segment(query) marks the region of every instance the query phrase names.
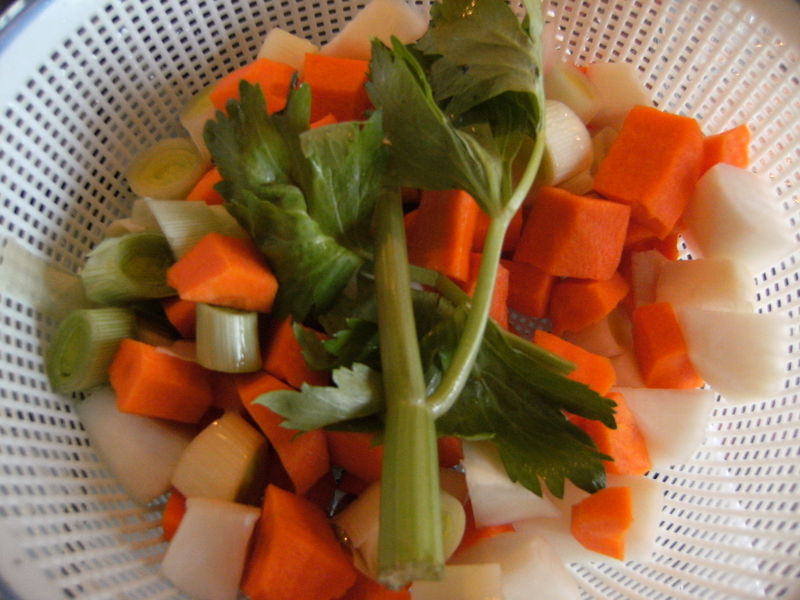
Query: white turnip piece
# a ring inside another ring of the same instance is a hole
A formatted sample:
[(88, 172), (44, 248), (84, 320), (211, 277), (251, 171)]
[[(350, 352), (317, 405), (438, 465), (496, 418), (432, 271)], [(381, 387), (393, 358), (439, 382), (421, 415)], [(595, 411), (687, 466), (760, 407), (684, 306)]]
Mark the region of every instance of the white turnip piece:
[(652, 105), (650, 95), (639, 77), (639, 73), (634, 65), (630, 63), (595, 63), (587, 65), (586, 72), (587, 76), (599, 94), (599, 109), (590, 123), (594, 129), (609, 127), (619, 130), (629, 111), (636, 105)]
[(442, 577), (439, 581), (415, 581), (410, 589), (413, 600), (500, 600), (504, 598), (503, 594), (502, 575), (500, 566), (495, 562), (485, 564), (457, 565), (446, 565), (443, 570)]
[(655, 290), (656, 302), (669, 302), (674, 306), (687, 304), (704, 308), (752, 312), (752, 301), (756, 295), (755, 281), (744, 266), (724, 257), (691, 260), (669, 261), (661, 264)]
[(315, 53), (319, 50), (316, 45), (309, 41), (279, 28), (275, 27), (268, 32), (257, 54), (257, 59), (268, 59), (290, 65), (299, 71), (303, 70), (306, 53)]

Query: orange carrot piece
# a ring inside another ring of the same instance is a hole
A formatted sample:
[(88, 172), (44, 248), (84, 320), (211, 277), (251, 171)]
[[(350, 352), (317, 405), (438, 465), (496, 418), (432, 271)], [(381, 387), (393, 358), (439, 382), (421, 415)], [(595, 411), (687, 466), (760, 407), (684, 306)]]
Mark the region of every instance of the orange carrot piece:
[(267, 372), (249, 374), (236, 376), (236, 383), (242, 403), (250, 415), (268, 439), (275, 450), (294, 487), (294, 491), (301, 495), (306, 493), (314, 484), (330, 470), (330, 462), (325, 435), (321, 429), (304, 432), (286, 428), (281, 425), (284, 419), (266, 406), (253, 402), (258, 396), (272, 391), (293, 389)]
[(212, 404), (212, 396), (209, 372), (196, 363), (184, 360), (161, 351), (156, 347), (131, 339), (123, 339), (109, 367), (109, 380), (116, 393), (117, 405), (120, 411), (188, 423), (197, 423)]
[(186, 511), (186, 499), (184, 495), (176, 489), (172, 487), (162, 513), (162, 536), (166, 541), (170, 541), (177, 530)]
[(615, 273), (610, 279), (598, 281), (593, 280), (566, 279), (558, 281), (553, 285), (549, 310), (549, 314), (553, 324), (553, 331), (558, 335), (568, 332), (577, 332), (594, 323), (598, 322), (612, 311), (628, 293), (629, 285), (619, 273)]
[[(512, 252), (515, 250), (520, 237), (524, 219), (522, 208), (515, 213), (508, 226), (504, 239), (502, 248), (503, 252)], [(489, 217), (484, 211), (479, 211), (472, 245), (472, 251), (478, 253), (482, 252), (490, 221)]]
[(612, 392), (606, 395), (617, 404), (615, 411), (616, 429), (611, 429), (598, 421), (571, 415), (570, 420), (586, 432), (592, 439), (600, 452), (612, 457), (614, 461), (603, 461), (608, 474), (623, 475), (642, 475), (651, 469), (652, 465), (647, 444), (623, 395), (617, 392)]
[(359, 572), (355, 585), (348, 590), (341, 600), (411, 600), (411, 595), (407, 588), (396, 591), (391, 590), (383, 586), (371, 578)]
[[(508, 311), (509, 271), (501, 262), (498, 266), (494, 284), (493, 294), (490, 309), (490, 317), (494, 319), (503, 328), (508, 329)], [(473, 296), (476, 287), (479, 269), (482, 255), (474, 252), (470, 254), (469, 261), (470, 268), (469, 277), (463, 287), (467, 294)]]
[(252, 84), (260, 84), (270, 114), (282, 110), (286, 105), (292, 80), (296, 71), (290, 65), (268, 59), (258, 59), (228, 74), (216, 83), (209, 97), (216, 109), (224, 111), (229, 100), (239, 99), (239, 85), (242, 80), (247, 81)]
[(700, 171), (701, 175), (716, 164), (721, 162), (742, 168), (749, 167), (749, 154), (750, 132), (746, 123), (715, 135), (705, 137), (703, 141), (703, 163)]
[(456, 190), (423, 191), (419, 207), (411, 218), (407, 216), (407, 238), (409, 262), (416, 265), (438, 271), (459, 283), (464, 283), (469, 280), (471, 248), (477, 220), (480, 209), (474, 199), (464, 191)]
[(438, 438), (437, 443), (439, 462), (440, 467), (447, 468), (453, 467), (459, 464), (463, 458), (462, 442), (459, 438), (452, 436), (443, 436)]
[(312, 95), (311, 122), (315, 121), (329, 114), (333, 114), (338, 121), (361, 120), (370, 104), (365, 85), (370, 64), (364, 60), (343, 58), (310, 53), (305, 56), (303, 72), (304, 83), (311, 85)]
[(466, 520), (465, 525), (465, 530), (460, 543), (454, 554), (455, 555), (481, 541), (503, 533), (514, 532), (516, 528), (510, 523), (497, 525), (478, 527), (475, 522), (474, 515), (471, 504), (468, 500), (464, 507)]
[(317, 481), (303, 496), (311, 502), (327, 513), (331, 507), (336, 491), (337, 483), (333, 473), (330, 469), (326, 474)]
[(670, 233), (687, 206), (700, 173), (703, 157), (703, 135), (696, 121), (687, 117), (663, 112), (651, 107), (636, 106), (629, 113), (624, 122), (619, 135), (600, 164), (594, 180), (594, 188), (601, 196), (632, 206), (631, 219), (645, 225), (661, 239)]
[(324, 126), (337, 123), (338, 121), (335, 115), (328, 113), (328, 114), (315, 121), (311, 122), (309, 126), (312, 130), (313, 129)]
[(704, 382), (696, 371), (689, 358), (688, 351), (683, 333), (672, 305), (668, 302), (659, 302), (639, 306), (634, 310), (632, 316), (634, 353), (643, 379), (648, 388), (690, 389), (702, 386)]
[(167, 318), (184, 339), (194, 339), (195, 335), (196, 317), (196, 303), (188, 300), (184, 300), (179, 297), (172, 297), (162, 300), (162, 306)]
[(347, 471), (343, 471), (338, 486), (341, 491), (347, 494), (357, 496), (364, 492), (371, 484), (367, 482)]
[(654, 249), (659, 251), (666, 258), (670, 260), (677, 260), (680, 256), (680, 251), (678, 247), (679, 237), (679, 233), (673, 230), (662, 239), (658, 238), (655, 234), (641, 224), (631, 222), (629, 225), (624, 246), (624, 251), (636, 252)]
[(357, 576), (353, 563), (336, 538), (323, 511), (308, 500), (270, 484), (266, 491), (262, 512), (255, 531), (253, 549), (245, 567), (242, 583), (242, 591), (252, 600), (331, 600), (341, 597), (355, 583)]
[(167, 271), (167, 283), (176, 289), (181, 299), (230, 307), (249, 311), (270, 312), (279, 285), (264, 257), (250, 240), (232, 237), (213, 232), (206, 235)]
[(598, 491), (572, 506), (571, 517), (571, 533), (580, 544), (590, 550), (622, 560), (625, 556), (625, 537), (633, 521), (633, 502), (630, 487), (619, 486), (605, 488)]
[(310, 369), (302, 353), (302, 347), (294, 335), (292, 317), (287, 317), (281, 321), (272, 323), (267, 336), (266, 346), (263, 352), (263, 366), (264, 370), (295, 388), (300, 388), (303, 383), (318, 386), (324, 386), (329, 384), (329, 372)]
[(243, 413), (244, 409), (237, 387), (235, 374), (212, 371), (211, 375), (213, 398), (213, 406), (224, 411), (233, 411), (239, 413)]
[(373, 445), (374, 434), (366, 433), (326, 431), (331, 463), (342, 468), (346, 471), (366, 482), (371, 483), (379, 480), (382, 472), (383, 445)]
[(219, 171), (216, 167), (212, 167), (200, 178), (193, 188), (188, 194), (186, 198), (187, 201), (200, 201), (204, 202), (208, 205), (219, 205), (224, 203), (224, 199), (214, 187), (218, 183), (223, 180)]
[(547, 316), (551, 292), (555, 277), (532, 265), (514, 260), (502, 259), (501, 263), (509, 272), (508, 296), (507, 303), (509, 308), (531, 317), (543, 318)]
[(579, 196), (557, 188), (543, 187), (537, 192), (513, 257), (515, 261), (531, 264), (552, 275), (566, 277), (606, 280), (613, 276), (621, 258), (630, 212), (629, 207), (610, 201)]
[(566, 377), (586, 385), (601, 395), (606, 395), (615, 383), (616, 379), (615, 372), (610, 360), (606, 357), (592, 353), (555, 335), (542, 330), (535, 330), (532, 342), (575, 364), (576, 368)]

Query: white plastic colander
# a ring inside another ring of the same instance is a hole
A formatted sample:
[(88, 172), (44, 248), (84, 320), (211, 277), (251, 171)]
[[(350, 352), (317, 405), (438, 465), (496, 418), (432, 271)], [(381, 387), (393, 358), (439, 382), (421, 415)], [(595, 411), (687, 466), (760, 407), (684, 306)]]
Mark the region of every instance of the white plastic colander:
[[(43, 0), (30, 6), (13, 5), (0, 27), (0, 155), (0, 235), (55, 264), (77, 272), (85, 254), (101, 237), (106, 223), (127, 213), (132, 197), (122, 174), (135, 153), (160, 139), (179, 133), (176, 114), (195, 91), (253, 58), (266, 32), (276, 25), (320, 43), (333, 35), (365, 2), (342, 0)], [(18, 289), (0, 289), (0, 597), (29, 599), (175, 599), (184, 597), (157, 573), (165, 546), (160, 537), (160, 504), (143, 508), (130, 501), (93, 452), (69, 399), (51, 393), (41, 359), (56, 322), (21, 302)], [(649, 564), (575, 567), (586, 598), (643, 599), (800, 599), (800, 251), (758, 277), (758, 310), (784, 312), (794, 320), (792, 345), (787, 348), (785, 394), (770, 401), (739, 405), (717, 402), (706, 443), (687, 464), (651, 474), (667, 484), (657, 553)], [(560, 54), (579, 63), (600, 60), (633, 62), (659, 108), (699, 118), (707, 134), (747, 122), (752, 130), (752, 168), (769, 178), (796, 236), (800, 241), (800, 5), (789, 0), (639, 0), (547, 1), (547, 20), (555, 23)]]

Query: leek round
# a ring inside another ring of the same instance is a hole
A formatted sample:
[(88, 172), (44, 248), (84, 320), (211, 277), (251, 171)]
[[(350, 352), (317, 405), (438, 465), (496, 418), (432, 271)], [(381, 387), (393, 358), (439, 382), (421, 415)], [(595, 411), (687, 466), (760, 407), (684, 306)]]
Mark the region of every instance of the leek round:
[(254, 312), (198, 303), (196, 323), (197, 360), (204, 367), (217, 371), (232, 373), (254, 372), (260, 370), (262, 365), (258, 332), (258, 314)]
[(193, 141), (187, 138), (168, 138), (161, 141), (137, 155), (127, 170), (126, 175), (131, 188), (138, 196), (177, 200), (185, 198), (207, 169), (209, 164)]

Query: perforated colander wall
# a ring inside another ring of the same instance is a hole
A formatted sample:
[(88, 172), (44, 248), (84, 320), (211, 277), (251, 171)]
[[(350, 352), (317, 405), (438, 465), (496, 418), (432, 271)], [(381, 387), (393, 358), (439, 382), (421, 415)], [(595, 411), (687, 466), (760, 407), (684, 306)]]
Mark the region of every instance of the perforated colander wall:
[[(160, 138), (179, 132), (175, 114), (194, 92), (253, 57), (266, 31), (277, 25), (319, 42), (334, 33), (364, 2), (125, 0), (98, 4), (80, 24), (38, 34), (37, 43), (48, 45), (45, 59), (24, 75), (0, 110), (0, 230), (34, 253), (75, 272), (109, 221), (125, 213), (132, 196), (121, 176), (132, 155)], [(41, 358), (55, 323), (18, 302), (12, 290), (0, 290), (0, 565), (3, 577), (22, 586), (14, 591), (23, 598), (160, 599), (183, 597), (156, 574), (163, 549), (158, 526), (159, 506), (140, 508), (128, 500), (94, 455), (68, 400), (50, 393)], [(800, 568), (800, 334), (796, 329), (787, 352), (786, 395), (768, 402), (736, 407), (718, 402), (705, 445), (688, 464), (651, 474), (668, 485), (657, 553), (652, 563), (577, 567), (586, 598), (650, 599), (795, 598)], [(746, 122), (751, 126), (753, 169), (768, 176), (796, 233), (799, 237), (800, 132), (800, 49), (760, 14), (760, 3), (666, 0), (628, 2), (567, 0), (547, 3), (547, 19), (555, 24), (561, 54), (579, 63), (608, 59), (635, 63), (659, 107), (700, 118), (707, 133)], [(800, 253), (796, 253), (758, 278), (758, 310), (784, 312), (800, 322)], [(14, 69), (7, 54), (0, 55), (3, 72)], [(41, 11), (64, 11), (64, 4), (50, 3)]]

